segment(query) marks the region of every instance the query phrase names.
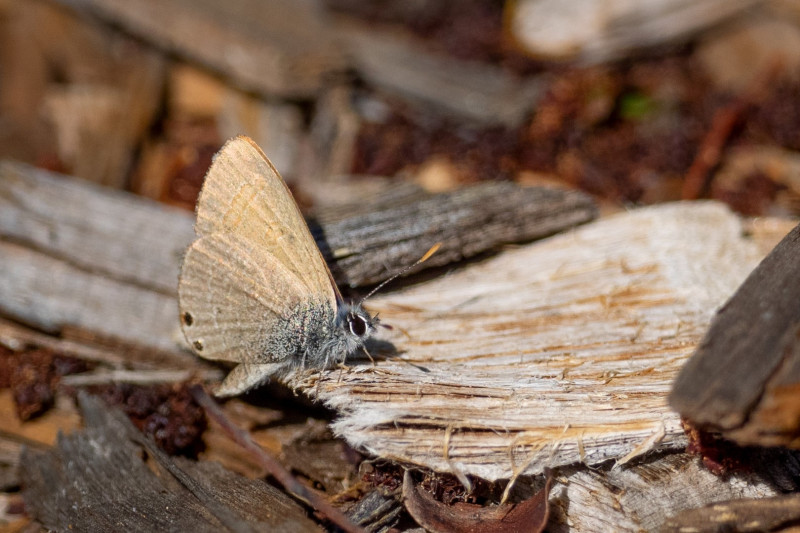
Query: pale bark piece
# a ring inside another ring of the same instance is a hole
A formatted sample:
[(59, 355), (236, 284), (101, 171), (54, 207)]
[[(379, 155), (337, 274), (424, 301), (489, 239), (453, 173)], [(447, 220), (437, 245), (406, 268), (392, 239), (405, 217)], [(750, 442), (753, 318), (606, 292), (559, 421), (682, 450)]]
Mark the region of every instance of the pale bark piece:
[(728, 500), (747, 498), (757, 499), (774, 496), (779, 493), (755, 473), (733, 472), (726, 476), (718, 476), (708, 471), (696, 456), (680, 453), (663, 455), (633, 466), (618, 468), (587, 469), (579, 467), (571, 471), (565, 471), (556, 476), (556, 483), (551, 493), (552, 516), (547, 530), (553, 533), (594, 533), (600, 531), (656, 531), (670, 521), (672, 516), (690, 512), (698, 507)]
[(687, 443), (678, 416), (669, 409), (666, 399), (672, 380), (698, 343), (713, 314), (759, 261), (758, 247), (742, 237), (739, 219), (717, 203), (678, 203), (621, 214), (515, 250), (437, 280), (369, 301), (367, 307), (396, 328), (383, 339), (394, 344), (396, 355), (372, 354), (380, 359), (376, 366), (353, 364), (348, 370), (323, 372), (319, 385), (315, 375), (295, 375), (293, 384), (314, 392), (341, 414), (333, 429), (351, 444), (377, 456), (491, 480), (540, 473), (546, 467), (579, 462), (594, 464), (610, 459), (627, 461), (648, 451), (679, 448)]
[(800, 382), (800, 304), (800, 224), (790, 232), (758, 266), (716, 316), (698, 349), (680, 373), (670, 396), (670, 404), (693, 424), (719, 431), (741, 443), (748, 444), (797, 446), (800, 442), (799, 413), (796, 400)]
[[(96, 275), (49, 256), (18, 245), (0, 241), (0, 308), (3, 314), (51, 333), (57, 333), (69, 327), (89, 330), (111, 338), (166, 351), (176, 352), (179, 344), (178, 308), (175, 297)], [(185, 353), (185, 359), (192, 357)]]
[(58, 0), (63, 4), (91, 13), (120, 26), (135, 35), (181, 57), (195, 61), (228, 78), (240, 88), (268, 96), (305, 97), (313, 95), (321, 88), (326, 76), (344, 67), (344, 59), (331, 33), (322, 8), (315, 0), (262, 2), (258, 0), (236, 0), (220, 3), (213, 0), (142, 0), (135, 2), (120, 0)]
[(194, 237), (193, 221), (190, 213), (116, 190), (101, 187), (19, 163), (5, 161), (0, 164), (0, 239), (18, 242), (67, 263), (64, 268), (73, 267), (166, 294), (175, 294), (177, 290), (178, 263)]
[(3, 162), (0, 167), (0, 308), (5, 315), (48, 332), (57, 332), (67, 327), (89, 330), (101, 335), (172, 353), (187, 362), (191, 356), (177, 351), (180, 335), (177, 319), (176, 287), (179, 261), (194, 236), (191, 214), (127, 194), (11, 162)]
[[(306, 176), (313, 176), (324, 181), (330, 177), (349, 173), (352, 169), (358, 133), (362, 126), (363, 118), (353, 104), (354, 92), (350, 85), (339, 84), (330, 87), (320, 95), (316, 102), (313, 118), (310, 125), (308, 137), (311, 155), (299, 164), (306, 167), (306, 172), (298, 174), (300, 179)], [(315, 184), (313, 179), (305, 179), (304, 188), (313, 190)], [(318, 197), (325, 195), (313, 195), (316, 202)]]
[(759, 0), (649, 0), (645, 1), (621, 0), (610, 2), (602, 0), (584, 0), (569, 2), (554, 0), (524, 0), (514, 3), (507, 17), (509, 29), (518, 44), (534, 56), (555, 59), (567, 59), (593, 63), (618, 59), (654, 46), (686, 42), (693, 35), (742, 13), (746, 9), (756, 4)]
[(86, 531), (122, 530), (135, 531), (260, 531), (273, 530), (302, 532), (319, 530), (303, 508), (289, 497), (261, 480), (251, 480), (223, 469), (220, 465), (169, 458), (137, 430), (119, 409), (110, 409), (97, 399), (82, 395), (80, 402), (86, 424), (85, 430), (60, 437), (56, 448), (48, 451), (24, 450), (21, 461), (21, 475), (25, 488), (26, 511), (48, 529)]
[(518, 126), (536, 105), (545, 88), (544, 79), (537, 77), (518, 78), (497, 66), (459, 60), (430, 52), (420, 41), (408, 35), (384, 30), (378, 31), (365, 25), (341, 21), (339, 34), (360, 73), (366, 80), (385, 91), (400, 95), (406, 99), (420, 103), (456, 117), (487, 124), (500, 124), (510, 127)]

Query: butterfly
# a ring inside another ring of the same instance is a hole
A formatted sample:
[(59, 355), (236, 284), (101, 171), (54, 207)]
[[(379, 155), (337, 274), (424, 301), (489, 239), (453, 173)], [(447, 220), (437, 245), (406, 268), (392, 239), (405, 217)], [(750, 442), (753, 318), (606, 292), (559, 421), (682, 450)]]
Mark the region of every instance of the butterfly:
[(293, 369), (331, 367), (363, 347), (365, 342), (375, 331), (379, 321), (363, 309), (360, 302), (352, 303), (343, 299), (298, 207), (285, 183), (263, 152), (250, 138), (240, 136), (227, 142), (216, 155), (206, 177), (197, 204), (196, 239), (189, 247), (183, 260), (178, 289), (181, 328), (194, 353), (205, 359), (237, 363), (214, 393), (218, 396), (233, 396), (252, 388), (273, 377), (281, 377)]

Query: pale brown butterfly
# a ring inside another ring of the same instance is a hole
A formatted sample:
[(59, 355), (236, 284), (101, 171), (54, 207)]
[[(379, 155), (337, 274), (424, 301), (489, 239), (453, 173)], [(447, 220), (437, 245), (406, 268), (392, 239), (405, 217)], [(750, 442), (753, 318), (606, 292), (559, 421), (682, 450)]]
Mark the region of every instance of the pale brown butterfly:
[[(198, 237), (186, 252), (178, 286), (180, 316), (183, 333), (194, 351), (202, 358), (238, 363), (215, 392), (218, 397), (239, 394), (273, 377), (281, 377), (291, 370), (301, 368), (328, 368), (360, 349), (375, 330), (379, 320), (361, 308), (361, 304), (344, 301), (296, 203), (282, 178), (258, 146), (249, 138), (241, 136), (227, 142), (216, 155), (206, 177), (198, 202), (195, 230)], [(414, 265), (422, 262), (435, 252), (437, 244)]]

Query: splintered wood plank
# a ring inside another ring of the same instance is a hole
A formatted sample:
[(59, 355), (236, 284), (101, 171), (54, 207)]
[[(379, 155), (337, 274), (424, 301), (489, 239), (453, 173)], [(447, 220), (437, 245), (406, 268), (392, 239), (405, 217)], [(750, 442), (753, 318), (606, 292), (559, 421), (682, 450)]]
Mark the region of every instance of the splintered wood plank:
[(136, 2), (121, 0), (57, 0), (62, 4), (96, 15), (163, 49), (197, 62), (228, 78), (240, 88), (262, 94), (297, 98), (311, 96), (321, 88), (326, 76), (344, 67), (344, 58), (330, 31), (321, 7), (316, 0), (262, 2), (258, 0), (234, 0), (222, 3), (211, 0), (140, 0)]
[(646, 451), (681, 447), (687, 443), (678, 417), (665, 402), (672, 380), (700, 340), (715, 310), (728, 298), (760, 259), (757, 246), (742, 237), (740, 221), (719, 203), (681, 203), (649, 208), (614, 216), (532, 245), (506, 251), (498, 257), (430, 282), (371, 300), (367, 307), (396, 329), (382, 334), (384, 340), (393, 343), (398, 354), (381, 358), (374, 369), (370, 364), (354, 364), (347, 369), (326, 371), (317, 385), (316, 374), (294, 375), (291, 383), (319, 396), (341, 413), (333, 429), (353, 445), (378, 456), (492, 480), (542, 472), (545, 467), (578, 462), (593, 464), (610, 459), (622, 462)]
[(800, 245), (800, 224), (794, 228), (756, 268), (726, 305), (720, 310), (698, 349), (678, 376), (669, 400), (675, 409), (694, 424), (717, 431), (742, 444), (800, 446), (800, 406), (797, 401), (800, 384)]

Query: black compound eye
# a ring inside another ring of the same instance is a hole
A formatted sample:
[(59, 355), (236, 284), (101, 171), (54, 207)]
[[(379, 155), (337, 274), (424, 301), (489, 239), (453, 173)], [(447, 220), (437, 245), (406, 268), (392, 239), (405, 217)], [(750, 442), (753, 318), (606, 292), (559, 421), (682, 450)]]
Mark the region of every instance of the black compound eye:
[(362, 316), (354, 314), (350, 314), (348, 317), (348, 322), (349, 328), (352, 334), (361, 337), (367, 333), (368, 329), (368, 323)]

